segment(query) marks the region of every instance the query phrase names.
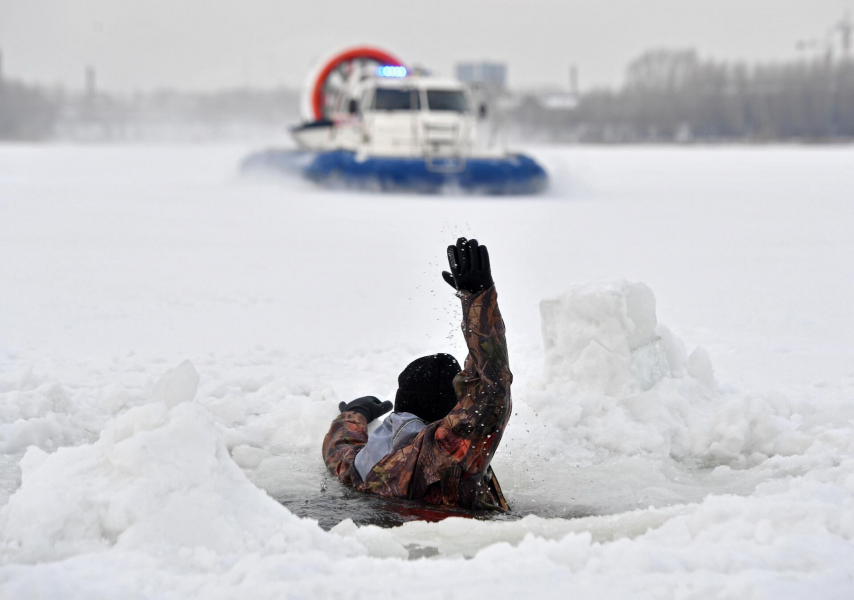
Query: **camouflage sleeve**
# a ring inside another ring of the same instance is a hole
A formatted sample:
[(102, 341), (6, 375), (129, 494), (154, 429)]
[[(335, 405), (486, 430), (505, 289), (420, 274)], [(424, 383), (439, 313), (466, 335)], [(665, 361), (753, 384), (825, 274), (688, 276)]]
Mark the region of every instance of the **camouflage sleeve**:
[(345, 484), (355, 486), (362, 482), (355, 465), (355, 457), (368, 440), (367, 422), (364, 416), (358, 412), (348, 411), (341, 414), (333, 420), (329, 430), (324, 439), (322, 447), (323, 457), (327, 468)]
[(498, 307), (496, 290), (494, 286), (483, 292), (462, 297), (463, 324), (462, 328), (469, 352), (462, 371), (453, 381), (459, 400), (458, 404), (437, 426), (431, 439), (425, 439), (419, 461), (420, 474), (416, 479), (415, 497), (428, 494), (425, 488), (438, 482), (442, 490), (441, 495), (446, 498), (456, 497), (459, 505), (472, 508), (497, 508), (486, 500), (490, 497), (484, 477), (509, 419), (512, 407), (510, 389), (513, 377), (509, 367), (504, 324)]

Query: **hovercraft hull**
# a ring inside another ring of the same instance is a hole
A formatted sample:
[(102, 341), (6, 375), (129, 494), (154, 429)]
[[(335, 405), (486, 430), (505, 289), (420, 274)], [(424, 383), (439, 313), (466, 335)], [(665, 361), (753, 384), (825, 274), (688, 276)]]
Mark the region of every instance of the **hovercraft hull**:
[(316, 152), (272, 149), (254, 154), (245, 159), (242, 165), (243, 172), (274, 172), (300, 175), (322, 186), (377, 191), (400, 191), (420, 193), (438, 193), (457, 190), (470, 193), (501, 195), (537, 194), (547, 187), (547, 175), (538, 163), (526, 155), (516, 154), (500, 157), (434, 158), (430, 159), (411, 157), (362, 157), (351, 151), (339, 150)]

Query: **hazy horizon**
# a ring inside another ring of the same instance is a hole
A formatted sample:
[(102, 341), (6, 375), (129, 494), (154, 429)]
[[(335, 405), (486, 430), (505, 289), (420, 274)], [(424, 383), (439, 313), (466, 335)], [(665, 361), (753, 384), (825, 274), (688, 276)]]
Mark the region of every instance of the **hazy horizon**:
[(610, 0), (593, 4), (571, 1), (544, 0), (522, 3), (503, 0), (459, 2), (402, 3), (383, 0), (359, 6), (340, 0), (323, 0), (293, 6), (270, 0), (218, 3), (190, 0), (178, 3), (161, 0), (136, 3), (101, 0), (0, 0), (0, 47), (5, 75), (34, 83), (82, 88), (85, 66), (92, 65), (97, 71), (99, 88), (117, 91), (148, 90), (161, 87), (201, 90), (244, 85), (262, 88), (302, 85), (309, 67), (323, 56), (348, 45), (366, 43), (388, 49), (407, 62), (421, 64), (448, 75), (457, 61), (486, 59), (507, 62), (509, 83), (516, 87), (566, 86), (571, 63), (578, 67), (582, 89), (620, 83), (627, 62), (646, 50), (659, 47), (694, 48), (704, 57), (758, 61), (783, 60), (798, 56), (795, 46), (799, 40), (824, 39), (830, 27), (854, 6), (852, 0), (815, 0), (809, 4), (792, 0), (699, 0), (690, 4), (671, 0), (648, 0), (642, 4), (625, 0)]

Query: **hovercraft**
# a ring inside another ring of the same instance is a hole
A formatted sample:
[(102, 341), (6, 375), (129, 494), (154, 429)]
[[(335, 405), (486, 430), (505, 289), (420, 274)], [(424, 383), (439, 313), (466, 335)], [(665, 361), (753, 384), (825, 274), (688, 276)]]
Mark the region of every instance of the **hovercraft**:
[(531, 157), (478, 143), (478, 120), (485, 117), (485, 107), (475, 110), (471, 92), (459, 81), (434, 77), (421, 70), (408, 68), (397, 58), (377, 48), (359, 47), (338, 54), (324, 64), (313, 79), (307, 100), (310, 119), (290, 130), (298, 149), (271, 148), (251, 155), (242, 162), (242, 172), (297, 174), (326, 187), (370, 190), (436, 193), (448, 190), (486, 194), (535, 194), (547, 188), (547, 174)]

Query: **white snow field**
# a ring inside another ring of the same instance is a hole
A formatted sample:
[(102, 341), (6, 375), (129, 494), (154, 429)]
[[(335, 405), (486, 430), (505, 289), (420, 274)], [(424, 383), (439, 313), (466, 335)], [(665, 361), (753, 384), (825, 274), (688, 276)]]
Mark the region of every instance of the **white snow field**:
[[(245, 181), (237, 175), (237, 163), (252, 148), (235, 146), (9, 146), (0, 151), (0, 598), (574, 598), (854, 598), (854, 149), (846, 147), (640, 148), (541, 148), (535, 151), (553, 175), (553, 190), (542, 198), (431, 197), (330, 192), (299, 181)], [(319, 445), (339, 402), (369, 393), (391, 399), (400, 369), (419, 355), (445, 350), (463, 359), (458, 302), (441, 279), (445, 246), (464, 233), (489, 245), (510, 347), (515, 412), (492, 465), (514, 509), (510, 519), (411, 521), (411, 506), (371, 501), (346, 491), (324, 471)]]

